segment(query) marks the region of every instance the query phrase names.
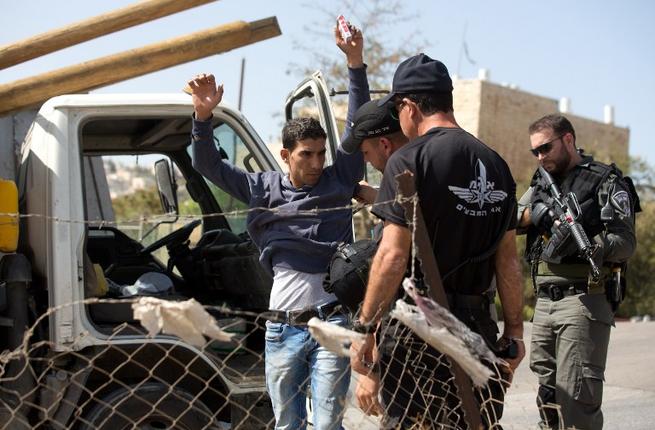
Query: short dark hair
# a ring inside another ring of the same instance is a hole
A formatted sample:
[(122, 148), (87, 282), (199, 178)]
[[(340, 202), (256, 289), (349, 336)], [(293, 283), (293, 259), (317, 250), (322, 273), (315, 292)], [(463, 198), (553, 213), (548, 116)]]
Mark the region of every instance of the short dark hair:
[(431, 115), (437, 112), (447, 113), (454, 110), (453, 107), (453, 97), (452, 92), (433, 92), (429, 93), (401, 94), (397, 98), (407, 98), (416, 103), (424, 115)]
[(398, 131), (396, 132), (390, 133), (379, 137), (385, 137), (391, 141), (397, 143), (406, 143), (409, 139), (404, 135), (402, 131)]
[(282, 138), (283, 148), (291, 151), (296, 147), (297, 141), (310, 138), (311, 139), (327, 138), (327, 136), (319, 121), (310, 117), (300, 117), (288, 120), (282, 129)]
[(575, 140), (576, 138), (575, 131), (570, 121), (564, 116), (557, 114), (549, 114), (537, 120), (530, 125), (528, 130), (530, 135), (543, 131), (545, 129), (552, 129), (555, 134), (562, 136), (567, 133), (571, 133)]

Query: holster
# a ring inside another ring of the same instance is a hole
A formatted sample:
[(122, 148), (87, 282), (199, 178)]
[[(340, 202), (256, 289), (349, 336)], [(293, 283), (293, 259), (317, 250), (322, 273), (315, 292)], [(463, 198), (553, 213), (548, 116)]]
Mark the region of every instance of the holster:
[(621, 266), (612, 268), (611, 276), (605, 281), (605, 291), (607, 299), (611, 306), (613, 312), (615, 312), (625, 297), (625, 294), (627, 285), (626, 278), (622, 276), (623, 272)]

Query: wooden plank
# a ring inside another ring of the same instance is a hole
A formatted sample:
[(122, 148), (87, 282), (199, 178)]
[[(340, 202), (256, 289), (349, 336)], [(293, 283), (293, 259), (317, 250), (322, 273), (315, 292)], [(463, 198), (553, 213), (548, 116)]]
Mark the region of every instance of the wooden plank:
[(239, 21), (139, 48), (108, 56), (5, 84), (0, 86), (0, 115), (42, 103), (57, 95), (83, 92), (146, 74), (179, 64), (227, 51), (280, 35), (281, 32), (275, 17), (249, 22)]
[[(420, 207), (420, 202), (415, 205), (412, 200), (401, 203), (405, 210), (405, 216), (408, 223), (413, 223), (415, 218), (415, 226), (414, 245), (417, 249), (417, 257), (420, 261), (422, 271), (430, 297), (442, 306), (449, 310), (449, 306), (437, 263)], [(469, 429), (475, 430), (482, 428), (480, 410), (474, 395), (471, 380), (458, 363), (445, 356), (449, 360), (454, 379), (454, 383), (462, 403), (462, 409), (464, 413), (464, 419)], [(409, 197), (416, 194), (414, 176), (409, 170), (395, 176), (400, 195), (404, 197)], [(413, 215), (416, 206), (416, 216)]]
[(113, 11), (90, 18), (10, 44), (0, 46), (0, 69), (6, 68), (64, 48), (143, 23), (147, 22), (204, 4), (216, 1), (217, 0), (145, 0)]

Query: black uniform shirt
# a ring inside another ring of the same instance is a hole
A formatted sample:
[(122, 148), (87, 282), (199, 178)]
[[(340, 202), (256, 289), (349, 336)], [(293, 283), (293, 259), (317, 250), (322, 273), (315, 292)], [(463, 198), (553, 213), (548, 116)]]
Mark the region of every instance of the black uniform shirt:
[[(462, 262), (486, 252), (505, 231), (504, 227), (510, 222), (506, 230), (514, 229), (516, 224), (514, 213), (516, 209), (515, 185), (508, 166), (500, 156), (473, 136), (460, 128), (433, 128), (426, 134), (412, 141), (394, 153), (388, 160), (376, 202), (392, 201), (396, 195), (395, 176), (407, 170), (414, 173), (421, 208), (442, 277)], [(444, 282), (445, 291), (463, 294), (481, 294), (489, 288), (494, 272), (494, 259), (492, 257), (480, 263), (469, 263), (447, 277)], [(403, 207), (394, 203), (375, 205), (373, 213), (384, 220), (407, 227)]]

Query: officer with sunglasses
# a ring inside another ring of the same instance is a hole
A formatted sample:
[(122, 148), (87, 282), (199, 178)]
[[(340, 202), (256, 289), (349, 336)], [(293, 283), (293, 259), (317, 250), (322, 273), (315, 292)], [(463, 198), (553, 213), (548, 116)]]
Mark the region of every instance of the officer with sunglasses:
[[(394, 202), (397, 190), (395, 176), (407, 170), (413, 172), (421, 209), (434, 256), (438, 263), (451, 312), (498, 351), (512, 344), (516, 350), (513, 358), (507, 357), (507, 366), (490, 366), (493, 375), (488, 383), (476, 390), (480, 405), (480, 418), (486, 428), (497, 429), (502, 415), (504, 394), (513, 372), (523, 358), (522, 284), (516, 250), (515, 185), (508, 166), (498, 154), (458, 125), (454, 114), (452, 81), (445, 64), (420, 53), (402, 62), (394, 74), (391, 93), (378, 102), (378, 106), (389, 105), (390, 112), (396, 112), (401, 131), (410, 141), (396, 149), (384, 163), (384, 174), (372, 213), (384, 220), (383, 236), (371, 265), (364, 301), (353, 328), (365, 334), (365, 340), (352, 345), (351, 366), (360, 376), (356, 396), (360, 407), (369, 414), (383, 414), (381, 428), (466, 428), (449, 367), (442, 352), (430, 346), (408, 327), (393, 318), (385, 319), (374, 333), (384, 313), (396, 299), (410, 255), (413, 228), (406, 221), (404, 207)], [(497, 326), (489, 311), (494, 298), (488, 293), (495, 277), (505, 323), (501, 338)], [(376, 122), (364, 131), (353, 125), (353, 135), (363, 138), (375, 137), (385, 126)], [(366, 151), (368, 146), (363, 140), (361, 149)]]
[(601, 270), (601, 280), (596, 282), (590, 274), (590, 263), (580, 256), (568, 223), (560, 221), (560, 210), (538, 170), (533, 177), (530, 187), (520, 200), (518, 210), (519, 232), (527, 233), (526, 256), (531, 265), (533, 283), (537, 299), (533, 321), (530, 366), (539, 379), (537, 402), (540, 411), (540, 428), (559, 428), (561, 416), (565, 428), (602, 429), (603, 415), (601, 409), (603, 384), (610, 330), (614, 323), (613, 312), (620, 301), (621, 283), (621, 269), (635, 250), (634, 213), (638, 206), (638, 199), (629, 178), (624, 178), (616, 166), (601, 163), (577, 149), (575, 131), (570, 121), (562, 115), (548, 115), (534, 122), (529, 128), (531, 151), (540, 165), (552, 176), (562, 195), (575, 194), (581, 213), (577, 219), (590, 241), (596, 248), (593, 259)]

